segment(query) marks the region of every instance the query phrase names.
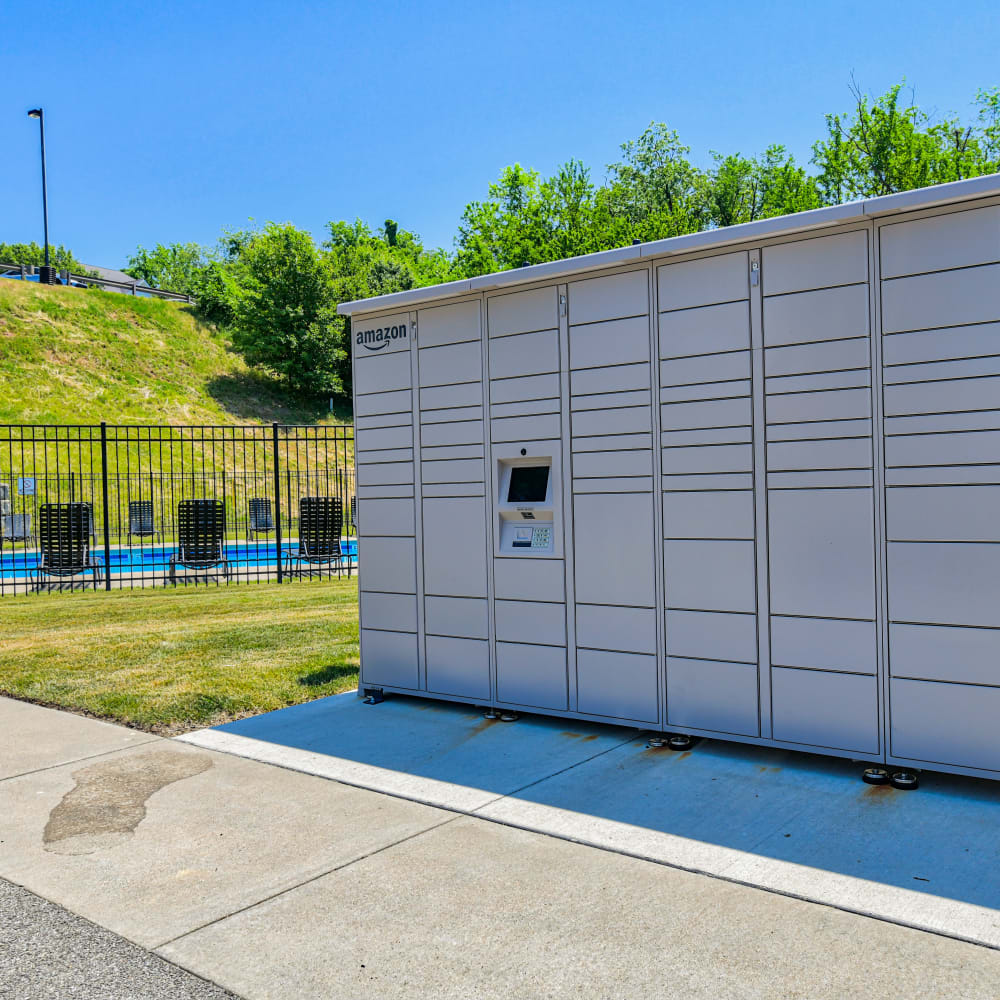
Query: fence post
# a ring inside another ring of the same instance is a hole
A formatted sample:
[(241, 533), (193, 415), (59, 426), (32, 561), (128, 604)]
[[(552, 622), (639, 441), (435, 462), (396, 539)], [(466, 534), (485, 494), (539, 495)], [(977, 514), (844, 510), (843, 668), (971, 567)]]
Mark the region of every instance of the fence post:
[(107, 422), (101, 421), (101, 453), (103, 500), (103, 527), (104, 539), (105, 587), (106, 591), (111, 591), (110, 564), (109, 509), (109, 489), (107, 451)]
[(277, 580), (279, 584), (283, 582), (282, 535), (281, 504), (279, 457), (279, 446), (278, 423), (272, 423), (273, 456), (273, 472), (275, 501), (275, 529), (277, 564)]

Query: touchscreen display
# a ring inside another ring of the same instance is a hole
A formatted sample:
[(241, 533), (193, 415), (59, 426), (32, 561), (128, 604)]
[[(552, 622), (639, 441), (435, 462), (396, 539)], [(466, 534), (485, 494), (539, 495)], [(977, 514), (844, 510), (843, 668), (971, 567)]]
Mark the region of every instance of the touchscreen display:
[(512, 466), (507, 499), (507, 503), (540, 503), (545, 501), (549, 472), (549, 466)]

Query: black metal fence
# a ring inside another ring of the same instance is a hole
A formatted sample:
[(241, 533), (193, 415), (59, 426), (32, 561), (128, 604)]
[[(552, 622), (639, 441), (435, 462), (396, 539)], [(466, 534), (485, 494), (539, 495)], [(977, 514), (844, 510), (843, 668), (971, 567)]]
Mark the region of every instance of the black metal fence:
[(241, 584), (298, 578), (323, 579), (352, 573), (357, 564), (353, 427), (337, 425), (205, 426), (124, 426), (104, 425), (0, 425), (0, 596), (85, 588), (112, 589), (188, 584)]

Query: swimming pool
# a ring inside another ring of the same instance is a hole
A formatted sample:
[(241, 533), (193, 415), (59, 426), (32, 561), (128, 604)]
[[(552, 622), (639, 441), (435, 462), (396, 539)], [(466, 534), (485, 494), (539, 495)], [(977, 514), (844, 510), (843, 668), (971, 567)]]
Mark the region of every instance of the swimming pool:
[[(138, 547), (126, 547), (116, 546), (111, 548), (109, 570), (111, 576), (133, 576), (146, 581), (167, 576), (171, 557), (176, 549), (162, 546)], [(253, 575), (256, 571), (265, 574), (277, 569), (277, 546), (275, 542), (247, 543), (232, 542), (224, 545), (231, 572)], [(30, 572), (37, 568), (41, 554), (37, 549), (19, 550), (6, 549), (0, 553), (0, 577), (4, 580), (28, 580)], [(358, 559), (357, 538), (341, 539), (344, 569), (357, 567)], [(104, 551), (98, 546), (92, 550), (98, 562), (104, 565)], [(297, 543), (293, 540), (282, 544), (283, 554), (296, 549)], [(302, 564), (303, 569), (308, 569), (307, 564)]]

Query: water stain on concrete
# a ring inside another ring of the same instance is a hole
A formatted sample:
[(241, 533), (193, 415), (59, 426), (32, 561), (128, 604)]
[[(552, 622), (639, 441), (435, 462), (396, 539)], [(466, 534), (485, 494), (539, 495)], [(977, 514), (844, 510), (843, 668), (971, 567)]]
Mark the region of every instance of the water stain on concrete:
[(862, 799), (869, 802), (886, 802), (890, 801), (896, 797), (898, 790), (887, 784), (882, 785), (870, 785), (862, 792)]
[(81, 855), (111, 848), (130, 838), (138, 825), (146, 817), (146, 803), (151, 796), (169, 784), (200, 774), (213, 766), (208, 754), (156, 750), (140, 754), (132, 754), (92, 764), (73, 773), (75, 785), (52, 810), (43, 834), (45, 850), (58, 854)]

